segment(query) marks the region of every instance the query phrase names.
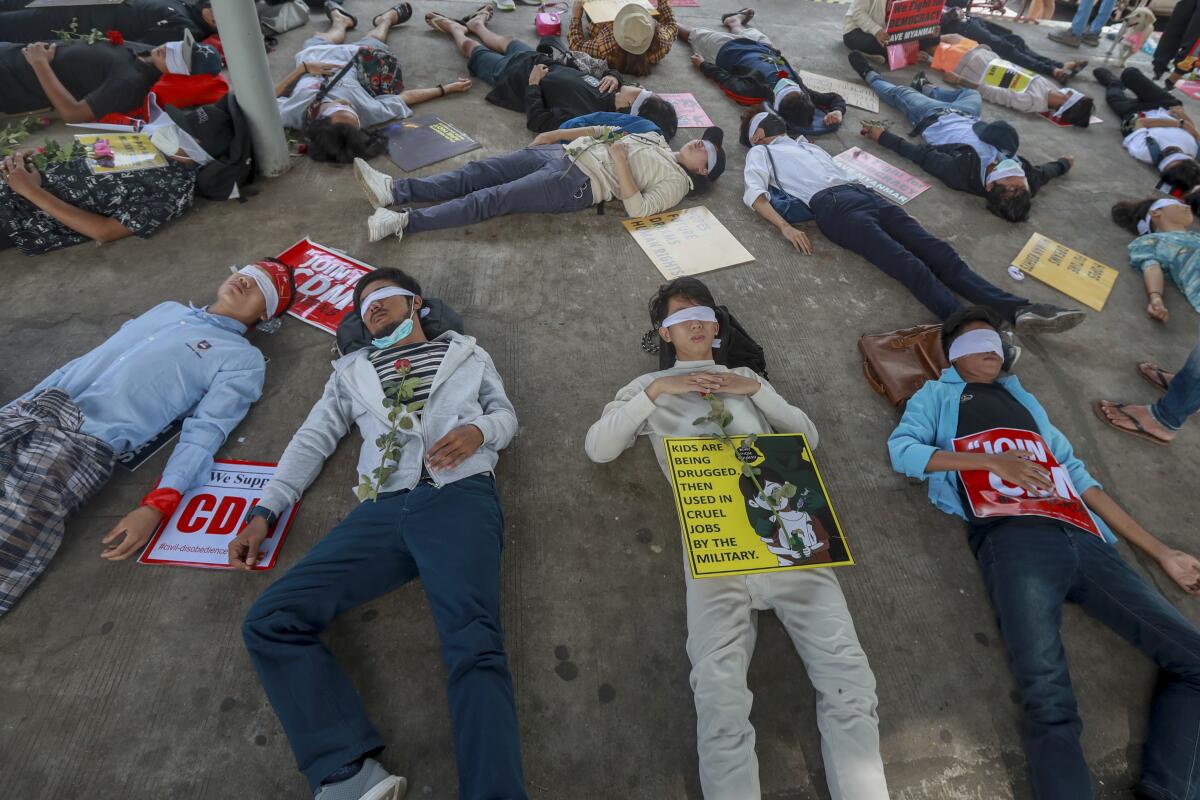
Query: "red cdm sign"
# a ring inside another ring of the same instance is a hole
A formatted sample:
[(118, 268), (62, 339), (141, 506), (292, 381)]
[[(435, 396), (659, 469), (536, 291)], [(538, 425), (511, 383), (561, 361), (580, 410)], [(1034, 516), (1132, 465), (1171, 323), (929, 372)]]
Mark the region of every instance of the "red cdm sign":
[(288, 313), (301, 320), (333, 334), (353, 303), (353, 292), (356, 281), (375, 267), (305, 238), (280, 254), (277, 259), (293, 268), (296, 285), (296, 297)]
[(1068, 523), (1097, 536), (1102, 535), (1073, 484), (1066, 468), (1061, 466), (1040, 434), (1026, 430), (1007, 428), (995, 428), (972, 435), (957, 438), (953, 441), (955, 452), (981, 452), (989, 454), (1017, 450), (1030, 454), (1033, 461), (1048, 469), (1054, 486), (1053, 491), (1033, 495), (1021, 487), (1007, 483), (994, 473), (984, 470), (961, 471), (959, 476), (975, 516), (981, 518), (1026, 515), (1044, 516)]

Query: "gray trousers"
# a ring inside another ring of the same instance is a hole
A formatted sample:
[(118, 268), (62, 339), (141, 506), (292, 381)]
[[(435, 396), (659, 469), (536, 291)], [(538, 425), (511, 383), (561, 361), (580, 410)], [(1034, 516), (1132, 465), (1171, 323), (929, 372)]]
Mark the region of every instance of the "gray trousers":
[(699, 53), (706, 62), (715, 63), (722, 46), (739, 38), (749, 39), (771, 47), (771, 42), (765, 34), (754, 28), (746, 28), (742, 34), (735, 35), (724, 28), (718, 30), (703, 28), (697, 28), (692, 31), (688, 42), (695, 52)]
[(394, 203), (433, 202), (438, 205), (410, 210), (405, 232), (409, 233), (464, 226), (498, 216), (516, 213), (561, 213), (579, 210), (593, 205), (593, 195), (589, 180), (566, 155), (564, 147), (558, 144), (528, 147), (505, 155), (474, 161), (456, 170), (424, 178), (395, 179), (393, 185)]

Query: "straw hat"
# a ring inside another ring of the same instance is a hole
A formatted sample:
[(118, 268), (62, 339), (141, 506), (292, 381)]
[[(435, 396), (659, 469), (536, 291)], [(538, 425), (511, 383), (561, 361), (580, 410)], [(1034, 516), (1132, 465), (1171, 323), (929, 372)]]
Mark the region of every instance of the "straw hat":
[(654, 38), (656, 23), (647, 9), (640, 4), (628, 3), (619, 10), (613, 21), (613, 31), (616, 42), (625, 51), (635, 55), (641, 55), (648, 50)]

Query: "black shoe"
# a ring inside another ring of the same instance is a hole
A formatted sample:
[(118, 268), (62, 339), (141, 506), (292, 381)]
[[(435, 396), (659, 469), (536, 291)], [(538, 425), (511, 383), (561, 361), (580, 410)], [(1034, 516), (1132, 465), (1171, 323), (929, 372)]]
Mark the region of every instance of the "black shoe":
[(1093, 75), (1097, 81), (1106, 88), (1112, 84), (1118, 83), (1116, 76), (1109, 70), (1103, 67), (1098, 67), (1093, 70)]
[(851, 51), (848, 55), (848, 61), (850, 65), (860, 76), (866, 82), (868, 74), (874, 70), (873, 69), (863, 53), (856, 51)]
[(912, 88), (924, 95), (925, 95), (924, 87), (931, 84), (924, 71), (919, 71), (910, 83), (911, 88)]
[(1022, 353), (1021, 347), (1006, 341), (1002, 343), (1003, 357), (1004, 358), (1001, 369), (1006, 372), (1012, 372)]
[(1163, 67), (1153, 66), (1153, 77), (1155, 81), (1162, 79), (1167, 72), (1167, 68)]
[(1019, 308), (1015, 315), (1015, 325), (1017, 332), (1022, 334), (1061, 333), (1078, 325), (1086, 319), (1086, 315), (1080, 310), (1060, 308), (1051, 304), (1035, 303)]

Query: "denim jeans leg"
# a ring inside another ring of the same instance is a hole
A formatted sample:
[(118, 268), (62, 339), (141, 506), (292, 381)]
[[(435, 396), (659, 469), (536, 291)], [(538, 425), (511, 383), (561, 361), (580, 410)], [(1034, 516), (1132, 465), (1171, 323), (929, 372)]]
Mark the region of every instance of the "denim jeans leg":
[(1093, 797), (1091, 779), (1080, 743), (1081, 725), (1060, 632), (1062, 611), (1076, 565), (1076, 555), (1067, 531), (1043, 526), (1024, 526), (1014, 521), (988, 532), (976, 555), (1022, 700), (1025, 720), (1024, 745), (1035, 800), (1089, 800)]
[(1089, 28), (1089, 32), (1098, 36), (1109, 19), (1115, 5), (1115, 0), (1101, 0), (1100, 8), (1093, 23)]
[(957, 99), (950, 104), (951, 108), (964, 114), (977, 118), (981, 116), (982, 112), (982, 98), (979, 92), (973, 89), (963, 89)]
[(1156, 421), (1173, 430), (1180, 430), (1190, 416), (1200, 410), (1200, 341), (1191, 352), (1183, 368), (1178, 371), (1169, 385), (1167, 394), (1151, 407), (1151, 412)]
[(1071, 34), (1077, 37), (1082, 36), (1095, 3), (1095, 0), (1080, 0), (1077, 11), (1072, 20), (1070, 28)]
[(950, 88), (934, 86), (930, 84), (925, 87), (924, 92), (926, 96), (938, 101), (952, 104), (960, 98), (967, 89), (963, 88)]
[(877, 73), (873, 71), (867, 75), (867, 82), (883, 101), (901, 111), (911, 124), (915, 125), (936, 112), (946, 107), (947, 104), (928, 97), (910, 87), (893, 84), (885, 80)]

